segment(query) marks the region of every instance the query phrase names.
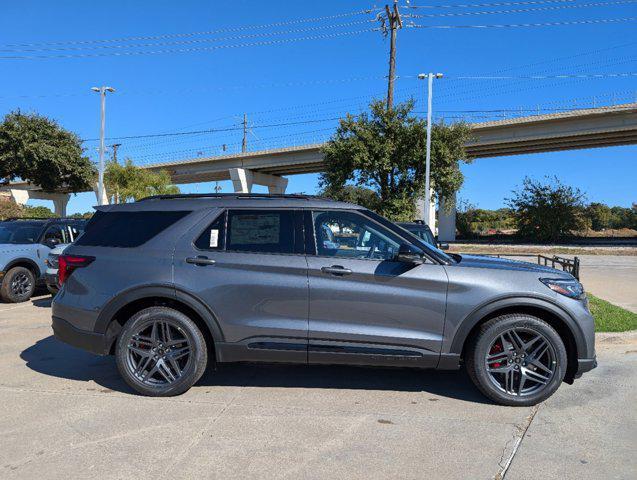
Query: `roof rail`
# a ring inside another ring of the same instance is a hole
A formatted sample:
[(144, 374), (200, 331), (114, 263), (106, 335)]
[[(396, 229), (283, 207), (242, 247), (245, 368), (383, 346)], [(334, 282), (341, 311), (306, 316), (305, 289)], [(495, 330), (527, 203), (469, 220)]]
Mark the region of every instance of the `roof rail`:
[(48, 221), (59, 221), (63, 220), (65, 221), (72, 220), (76, 220), (80, 221), (87, 220), (83, 218), (69, 217), (10, 217), (0, 221), (17, 221), (22, 220), (31, 221), (35, 220)]
[(152, 200), (179, 199), (215, 198), (235, 198), (258, 199), (303, 199), (307, 200), (323, 198), (318, 196), (299, 194), (268, 194), (246, 193), (203, 193), (199, 194), (195, 193), (193, 194), (174, 194), (156, 195), (142, 198), (137, 202)]

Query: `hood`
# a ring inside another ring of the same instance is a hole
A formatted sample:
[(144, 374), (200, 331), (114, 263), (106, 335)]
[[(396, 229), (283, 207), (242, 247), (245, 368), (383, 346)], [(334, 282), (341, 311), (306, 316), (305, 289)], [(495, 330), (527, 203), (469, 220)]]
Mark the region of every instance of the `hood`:
[(545, 266), (529, 262), (486, 256), (473, 255), (461, 255), (461, 259), (457, 265), (461, 267), (476, 268), (483, 268), (504, 270), (523, 271), (542, 273), (550, 276), (554, 278), (574, 278), (570, 273)]

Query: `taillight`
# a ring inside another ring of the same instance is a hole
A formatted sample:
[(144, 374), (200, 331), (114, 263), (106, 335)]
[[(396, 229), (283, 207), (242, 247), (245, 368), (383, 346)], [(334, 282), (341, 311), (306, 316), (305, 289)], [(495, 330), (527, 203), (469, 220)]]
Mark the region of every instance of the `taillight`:
[(87, 256), (65, 255), (64, 254), (59, 256), (58, 261), (58, 284), (61, 286), (75, 269), (85, 267), (94, 261), (96, 257)]

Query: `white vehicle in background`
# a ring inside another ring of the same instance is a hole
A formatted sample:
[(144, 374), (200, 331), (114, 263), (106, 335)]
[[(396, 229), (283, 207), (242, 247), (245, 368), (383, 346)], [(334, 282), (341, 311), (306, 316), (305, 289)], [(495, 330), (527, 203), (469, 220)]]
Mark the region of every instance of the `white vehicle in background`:
[(58, 258), (69, 244), (65, 244), (59, 245), (50, 251), (46, 260), (45, 261), (46, 265), (45, 280), (48, 291), (55, 296), (59, 290), (58, 275)]

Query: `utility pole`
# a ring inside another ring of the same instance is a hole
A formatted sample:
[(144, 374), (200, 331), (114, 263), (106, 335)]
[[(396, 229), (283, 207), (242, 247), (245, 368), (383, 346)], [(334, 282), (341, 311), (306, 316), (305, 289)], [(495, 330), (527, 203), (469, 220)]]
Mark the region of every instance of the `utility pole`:
[(397, 1), (399, 0), (394, 0), (393, 12), (388, 5), (385, 5), (386, 15), (389, 23), (390, 37), (389, 73), (388, 78), (387, 109), (390, 110), (393, 106), (393, 98), (395, 75), (396, 51), (396, 32), (398, 28), (402, 28), (402, 22), (398, 8)]
[(98, 173), (98, 205), (103, 205), (104, 189), (104, 161), (105, 143), (104, 145), (105, 137), (105, 108), (106, 92), (115, 92), (114, 88), (106, 86), (100, 87), (92, 87), (91, 89), (96, 92), (100, 93), (101, 101), (101, 113), (100, 136), (99, 158)]
[(247, 152), (247, 135), (248, 131), (247, 126), (247, 115), (248, 114), (244, 113), (243, 120), (243, 132), (242, 151), (243, 153)]
[(118, 163), (117, 158), (117, 152), (118, 148), (122, 145), (119, 143), (109, 146), (113, 149), (113, 161), (116, 165)]
[(430, 167), (431, 145), (432, 111), (433, 85), (433, 78), (443, 78), (443, 73), (430, 73), (426, 74), (422, 73), (418, 75), (419, 79), (428, 79), (428, 94), (427, 113), (426, 136), (426, 154), (425, 177), (425, 193), (424, 216), (425, 223), (434, 231), (435, 225), (430, 225), (431, 205)]

